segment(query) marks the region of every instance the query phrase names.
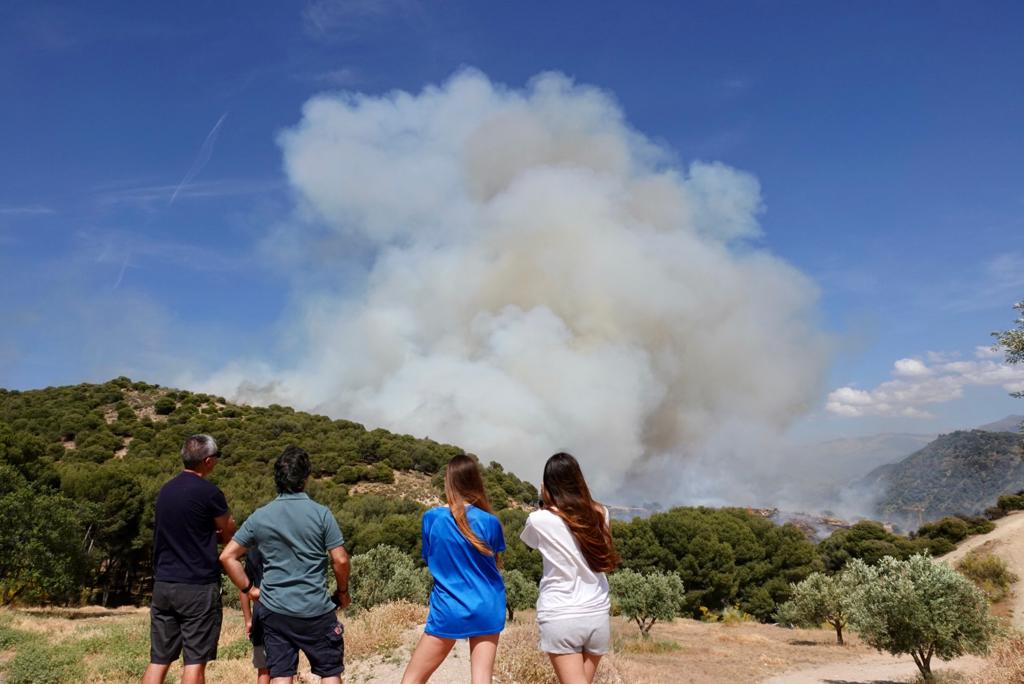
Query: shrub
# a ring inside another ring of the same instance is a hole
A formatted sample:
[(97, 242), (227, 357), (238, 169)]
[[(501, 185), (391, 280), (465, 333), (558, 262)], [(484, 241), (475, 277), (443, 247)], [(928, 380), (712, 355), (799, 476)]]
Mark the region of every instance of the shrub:
[(681, 578), (673, 573), (652, 572), (644, 575), (630, 570), (620, 570), (610, 576), (611, 590), (614, 596), (616, 607), (620, 613), (637, 624), (642, 637), (647, 638), (651, 628), (657, 620), (671, 621), (682, 608), (685, 597), (685, 591)]
[(1019, 492), (1016, 494), (1000, 496), (997, 501), (997, 508), (1005, 514), (1011, 511), (1018, 510), (1024, 510), (1024, 492)]
[(974, 550), (966, 555), (957, 565), (956, 569), (982, 590), (991, 602), (995, 603), (1001, 601), (1008, 596), (1012, 584), (1018, 580), (1018, 576), (1009, 569), (1006, 561), (992, 554), (978, 550)]
[(896, 655), (911, 654), (925, 680), (932, 680), (930, 663), (933, 656), (946, 660), (968, 653), (980, 655), (987, 652), (991, 641), (997, 632), (997, 622), (989, 615), (987, 598), (967, 579), (945, 564), (933, 562), (928, 555), (916, 555), (903, 562), (886, 556), (874, 568), (857, 559), (850, 563), (851, 580), (857, 585), (850, 624), (870, 646)]
[(528, 609), (534, 607), (539, 595), (539, 588), (537, 584), (520, 571), (515, 569), (503, 571), (506, 591), (506, 601), (508, 620), (513, 622), (515, 611)]
[(417, 569), (408, 555), (393, 546), (379, 545), (362, 554), (354, 555), (351, 560), (352, 567), (350, 588), (353, 602), (359, 609), (366, 609), (385, 603), (400, 601), (422, 604), (426, 603), (429, 590), (429, 583), (424, 570)]
[(174, 412), (177, 406), (175, 400), (168, 396), (165, 396), (158, 400), (154, 405), (154, 410), (157, 415), (168, 415)]

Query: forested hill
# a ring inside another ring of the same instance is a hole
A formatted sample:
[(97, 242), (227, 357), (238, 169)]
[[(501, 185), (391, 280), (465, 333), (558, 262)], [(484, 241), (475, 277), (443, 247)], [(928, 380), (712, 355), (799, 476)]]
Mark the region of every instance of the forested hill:
[(978, 514), (994, 504), (999, 496), (1024, 489), (1024, 437), (1019, 433), (970, 430), (943, 435), (902, 461), (875, 469), (855, 486), (878, 492), (876, 512), (883, 519), (897, 521), (911, 529), (923, 522), (955, 514)]
[[(103, 384), (85, 384), (28, 391), (0, 390), (0, 493), (8, 503), (0, 512), (0, 525), (12, 533), (0, 536), (0, 575), (35, 574), (34, 581), (4, 583), (3, 592), (30, 601), (26, 593), (39, 592), (38, 600), (132, 600), (144, 592), (150, 577), (153, 505), (157, 489), (181, 468), (179, 452), (183, 438), (192, 433), (209, 433), (217, 439), (222, 456), (210, 480), (222, 488), (239, 522), (275, 495), (271, 464), (285, 446), (295, 443), (310, 452), (314, 468), (309, 494), (335, 511), (346, 534), (350, 551), (358, 553), (379, 543), (389, 543), (413, 551), (419, 542), (418, 516), (426, 503), (441, 501), (443, 467), (452, 456), (464, 452), (458, 447), (302, 412), (283, 406), (255, 407), (235, 405), (220, 397), (166, 388), (121, 377)], [(483, 468), (489, 496), (498, 510), (537, 500), (537, 489), (492, 463)], [(26, 556), (25, 540), (12, 531), (46, 529), (53, 538), (36, 544), (35, 556)], [(86, 572), (96, 573), (86, 597), (68, 595), (82, 589), (74, 583)], [(53, 571), (53, 581), (40, 581), (39, 574)], [(33, 511), (32, 519), (19, 519), (27, 511)]]

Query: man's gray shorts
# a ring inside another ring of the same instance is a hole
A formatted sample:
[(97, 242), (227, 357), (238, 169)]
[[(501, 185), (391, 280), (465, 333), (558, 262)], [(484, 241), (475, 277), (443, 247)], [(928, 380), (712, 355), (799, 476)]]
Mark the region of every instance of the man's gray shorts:
[(610, 640), (609, 614), (599, 614), (551, 620), (539, 623), (540, 641), (540, 650), (557, 655), (577, 653), (585, 653), (602, 656), (608, 652)]
[(257, 669), (265, 669), (268, 667), (266, 657), (265, 647), (261, 645), (253, 647), (253, 656), (252, 660), (253, 666)]
[(169, 664), (177, 660), (184, 650), (184, 665), (200, 664), (216, 659), (222, 618), (222, 607), (219, 583), (197, 585), (161, 582), (154, 583), (151, 611), (151, 662), (155, 664)]

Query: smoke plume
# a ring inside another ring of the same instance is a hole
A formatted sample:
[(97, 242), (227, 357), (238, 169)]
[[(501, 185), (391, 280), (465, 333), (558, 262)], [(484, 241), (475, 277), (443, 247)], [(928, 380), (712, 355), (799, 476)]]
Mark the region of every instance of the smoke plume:
[[(595, 488), (606, 495), (637, 474), (688, 494), (700, 489), (688, 476), (688, 468), (712, 489), (724, 485), (708, 473), (758, 461), (747, 445), (731, 448), (730, 434), (776, 434), (818, 398), (826, 344), (814, 324), (817, 289), (793, 267), (757, 246), (761, 197), (757, 178), (719, 163), (678, 164), (670, 153), (630, 127), (610, 94), (555, 73), (540, 74), (523, 89), (504, 88), (477, 71), (462, 71), (440, 86), (376, 96), (353, 93), (319, 95), (306, 103), (301, 122), (281, 135), (285, 169), (298, 201), (297, 220), (275, 238), (281, 253), (304, 254), (302, 287), (297, 289), (302, 335), (285, 367), (245, 361), (219, 372), (210, 386), (244, 401), (281, 403), (453, 443), (537, 481), (545, 457), (562, 448), (579, 455)], [(366, 269), (353, 282), (353, 259)]]

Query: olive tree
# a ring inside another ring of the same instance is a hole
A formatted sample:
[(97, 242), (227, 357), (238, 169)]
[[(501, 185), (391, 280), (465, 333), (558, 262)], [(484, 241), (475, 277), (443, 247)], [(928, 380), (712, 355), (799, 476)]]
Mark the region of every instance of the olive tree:
[(610, 580), (611, 589), (618, 612), (636, 623), (643, 638), (648, 638), (651, 627), (659, 620), (670, 621), (682, 610), (685, 598), (684, 586), (679, 576), (673, 573), (653, 572), (643, 574), (628, 569), (619, 571), (611, 575)]
[(537, 584), (520, 571), (515, 569), (502, 571), (505, 584), (507, 616), (510, 621), (514, 620), (515, 611), (528, 609), (535, 606), (539, 595), (539, 589)]
[(792, 591), (790, 600), (780, 606), (776, 615), (779, 621), (786, 624), (817, 627), (826, 622), (834, 628), (838, 644), (844, 645), (843, 631), (849, 620), (853, 605), (856, 587), (853, 573), (843, 572), (832, 576), (815, 572), (802, 581), (791, 585)]
[[(1016, 321), (1016, 327), (1010, 330), (992, 333), (996, 340), (996, 347), (1005, 352), (1005, 361), (1009, 364), (1019, 364), (1024, 363), (1024, 300), (1014, 305), (1020, 316)], [(1024, 398), (1024, 391), (1011, 393), (1014, 397)]]
[(980, 655), (986, 653), (997, 630), (997, 622), (990, 616), (986, 596), (967, 579), (945, 564), (933, 562), (929, 555), (915, 555), (904, 561), (885, 556), (876, 566), (869, 566), (857, 558), (848, 565), (851, 579), (857, 586), (850, 624), (865, 642), (877, 649), (896, 655), (910, 653), (926, 681), (932, 681), (931, 662), (933, 656), (948, 660), (967, 653)]

